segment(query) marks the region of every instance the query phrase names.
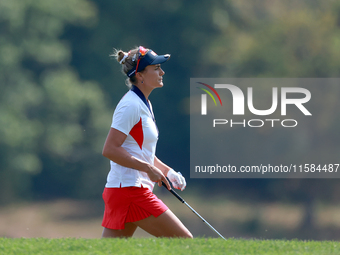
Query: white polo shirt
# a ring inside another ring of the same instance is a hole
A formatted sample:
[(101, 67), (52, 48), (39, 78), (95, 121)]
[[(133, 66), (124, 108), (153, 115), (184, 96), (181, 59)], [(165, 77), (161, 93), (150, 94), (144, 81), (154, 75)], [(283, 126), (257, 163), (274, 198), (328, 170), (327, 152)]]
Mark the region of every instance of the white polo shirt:
[[(143, 100), (146, 100), (143, 94), (141, 94), (140, 90), (135, 88), (135, 92), (131, 90), (127, 92), (118, 104), (114, 112), (111, 127), (120, 131), (128, 136), (121, 146), (133, 156), (154, 165), (154, 161), (156, 146), (158, 138), (158, 130), (154, 121), (152, 107), (149, 100), (150, 110), (148, 108), (146, 104)], [(110, 160), (111, 169), (107, 177), (107, 182), (105, 187), (123, 187), (134, 186), (139, 187), (143, 186), (148, 188), (152, 191), (155, 183), (151, 181), (146, 173), (133, 169), (122, 166)]]

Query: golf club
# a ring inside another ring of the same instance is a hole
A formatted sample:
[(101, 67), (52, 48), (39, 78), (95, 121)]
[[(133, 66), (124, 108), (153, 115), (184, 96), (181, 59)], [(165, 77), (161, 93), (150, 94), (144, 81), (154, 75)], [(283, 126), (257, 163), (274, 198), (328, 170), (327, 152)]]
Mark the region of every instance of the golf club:
[[(183, 199), (172, 189), (168, 191), (173, 194), (177, 199), (183, 203), (188, 207), (190, 208), (192, 212), (196, 215), (204, 222), (214, 231), (222, 238), (225, 240), (227, 240), (213, 227), (201, 216)], [(162, 184), (166, 189), (168, 189), (165, 183), (163, 181)]]

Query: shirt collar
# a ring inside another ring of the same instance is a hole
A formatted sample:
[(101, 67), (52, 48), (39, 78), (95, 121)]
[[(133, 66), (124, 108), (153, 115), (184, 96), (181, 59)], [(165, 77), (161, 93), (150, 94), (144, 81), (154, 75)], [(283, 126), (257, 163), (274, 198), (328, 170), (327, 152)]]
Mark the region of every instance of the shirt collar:
[(134, 85), (133, 84), (131, 90), (138, 95), (138, 96), (146, 105), (149, 109), (150, 111), (150, 107), (149, 104), (144, 95), (138, 87)]

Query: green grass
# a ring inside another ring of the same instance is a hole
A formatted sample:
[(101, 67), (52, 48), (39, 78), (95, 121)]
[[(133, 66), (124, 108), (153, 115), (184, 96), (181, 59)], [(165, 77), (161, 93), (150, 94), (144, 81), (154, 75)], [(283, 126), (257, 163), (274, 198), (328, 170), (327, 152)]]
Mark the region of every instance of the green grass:
[(176, 239), (157, 239), (153, 238), (143, 239), (138, 239), (134, 238), (128, 239), (81, 239), (69, 238), (57, 239), (35, 238), (22, 238), (18, 239), (0, 238), (0, 254), (9, 255), (32, 254), (36, 255), (49, 254), (53, 255), (64, 254), (84, 254), (88, 255), (95, 254), (126, 254), (130, 255), (139, 254), (169, 254), (246, 254), (252, 254), (256, 255), (269, 254), (318, 254), (316, 255), (340, 254), (340, 243), (333, 241), (302, 241), (294, 240), (290, 241), (284, 240), (257, 240), (229, 239), (225, 241), (221, 239), (210, 239), (196, 238), (192, 240)]

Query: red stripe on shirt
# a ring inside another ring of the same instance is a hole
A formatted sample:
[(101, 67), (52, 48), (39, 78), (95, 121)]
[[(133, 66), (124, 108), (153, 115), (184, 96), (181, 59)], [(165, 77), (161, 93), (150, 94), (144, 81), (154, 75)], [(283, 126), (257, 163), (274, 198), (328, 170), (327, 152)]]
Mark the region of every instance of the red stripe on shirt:
[(142, 126), (142, 118), (140, 118), (140, 120), (131, 130), (129, 134), (132, 136), (139, 146), (141, 150), (142, 148), (143, 140), (144, 138)]

